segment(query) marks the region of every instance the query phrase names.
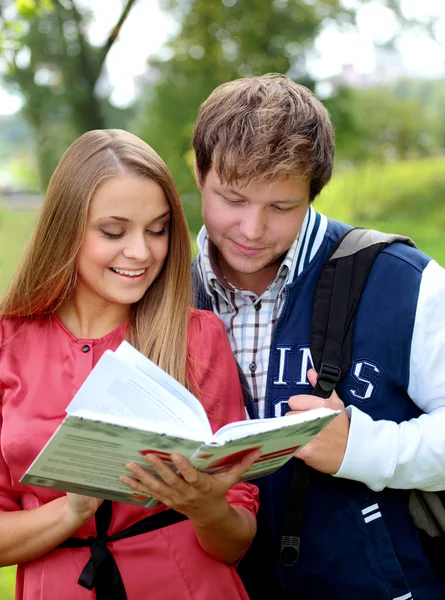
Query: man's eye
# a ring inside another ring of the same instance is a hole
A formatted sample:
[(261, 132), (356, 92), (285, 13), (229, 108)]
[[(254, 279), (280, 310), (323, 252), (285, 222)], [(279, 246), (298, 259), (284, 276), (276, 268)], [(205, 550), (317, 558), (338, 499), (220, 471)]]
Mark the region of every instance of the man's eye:
[(106, 230), (101, 230), (103, 236), (108, 239), (116, 239), (121, 238), (124, 234), (123, 232), (117, 234), (105, 231)]
[(293, 207), (289, 207), (273, 206), (274, 210), (281, 212), (287, 212), (291, 210), (292, 210)]

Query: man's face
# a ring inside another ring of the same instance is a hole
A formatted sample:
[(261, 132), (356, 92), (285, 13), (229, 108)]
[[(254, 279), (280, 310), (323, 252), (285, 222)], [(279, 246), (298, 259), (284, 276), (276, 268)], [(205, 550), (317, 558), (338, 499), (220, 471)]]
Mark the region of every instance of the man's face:
[(277, 272), (283, 256), (292, 244), (300, 229), (310, 203), (309, 199), (310, 185), (309, 181), (292, 177), (271, 182), (267, 181), (255, 181), (246, 185), (223, 185), (212, 167), (200, 186), (203, 200), (203, 216), (208, 235), (219, 251), (219, 265), (225, 277), (236, 287), (262, 293), (273, 280)]

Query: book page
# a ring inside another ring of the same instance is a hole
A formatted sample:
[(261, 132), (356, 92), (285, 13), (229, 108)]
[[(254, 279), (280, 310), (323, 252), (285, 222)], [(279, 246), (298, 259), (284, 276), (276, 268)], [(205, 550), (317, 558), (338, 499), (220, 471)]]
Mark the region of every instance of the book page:
[[(335, 418), (339, 411), (321, 408), (297, 415), (279, 418), (237, 423), (222, 428), (213, 437), (213, 443), (204, 445), (200, 448), (193, 458), (193, 463), (198, 469), (213, 473), (228, 469), (232, 465), (253, 449), (260, 449), (262, 454), (247, 473), (243, 477), (243, 481), (272, 473), (288, 461), (297, 452)], [(249, 427), (249, 423), (258, 423), (258, 427)], [(274, 428), (270, 422), (275, 421)]]
[(178, 452), (189, 458), (203, 443), (177, 436), (167, 436), (163, 433), (146, 431), (69, 416), (65, 420), (36, 459), (22, 479), (21, 483), (51, 488), (64, 491), (145, 506), (152, 508), (158, 503), (151, 498), (135, 492), (122, 483), (119, 478), (123, 475), (131, 475), (124, 467), (129, 462), (135, 462), (150, 471), (149, 465), (143, 460), (143, 456), (149, 453), (154, 453), (168, 463), (172, 452)]
[(155, 381), (174, 396), (179, 399), (205, 423), (210, 427), (207, 415), (200, 401), (188, 390), (172, 377), (127, 342), (123, 341), (115, 351), (114, 355), (125, 362), (134, 366)]
[(202, 438), (208, 437), (210, 430), (210, 425), (202, 421), (191, 409), (156, 382), (152, 380), (139, 370), (115, 357), (113, 352), (107, 350), (100, 359), (67, 408), (67, 413), (71, 414), (78, 410), (88, 410), (100, 414), (164, 421), (171, 421), (202, 430)]
[(138, 430), (160, 434), (164, 436), (168, 436), (182, 438), (203, 443), (203, 434), (201, 426), (197, 428), (188, 425), (185, 427), (183, 423), (172, 421), (153, 420), (130, 416), (118, 416), (107, 414), (99, 414), (86, 409), (78, 409), (70, 413), (70, 416), (85, 419), (99, 423), (108, 423), (112, 425), (118, 425), (125, 428)]
[(317, 408), (297, 414), (287, 416), (272, 418), (247, 420), (230, 423), (219, 429), (211, 440), (219, 444), (223, 444), (230, 440), (241, 438), (258, 433), (270, 431), (295, 424), (303, 423), (324, 417), (328, 417), (338, 414), (338, 411), (333, 411), (327, 408)]

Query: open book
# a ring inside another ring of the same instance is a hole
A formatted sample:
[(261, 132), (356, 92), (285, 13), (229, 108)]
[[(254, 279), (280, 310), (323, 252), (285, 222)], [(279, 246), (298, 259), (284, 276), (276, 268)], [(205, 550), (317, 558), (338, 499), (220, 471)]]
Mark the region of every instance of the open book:
[(261, 448), (262, 455), (243, 478), (250, 479), (271, 473), (288, 461), (296, 451), (318, 434), (338, 413), (332, 410), (321, 408), (297, 415), (269, 419), (240, 421), (226, 425), (213, 435), (205, 410), (197, 398), (165, 372), (125, 341), (115, 352), (107, 350), (87, 378), (67, 408), (67, 416), (22, 478), (23, 483), (151, 507), (156, 506), (156, 501), (133, 491), (120, 481), (120, 476), (126, 474), (125, 463), (135, 462), (150, 470), (143, 458), (145, 454), (154, 453), (169, 463), (171, 452), (182, 453), (198, 469), (211, 473), (227, 468), (252, 449)]

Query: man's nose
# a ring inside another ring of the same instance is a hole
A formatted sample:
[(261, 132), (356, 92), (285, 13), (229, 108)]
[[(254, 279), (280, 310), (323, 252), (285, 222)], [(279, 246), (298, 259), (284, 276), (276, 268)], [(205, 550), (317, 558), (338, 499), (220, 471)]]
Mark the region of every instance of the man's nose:
[(247, 240), (252, 241), (261, 239), (264, 235), (267, 223), (266, 220), (266, 216), (262, 210), (250, 210), (245, 213), (239, 227), (241, 233)]

